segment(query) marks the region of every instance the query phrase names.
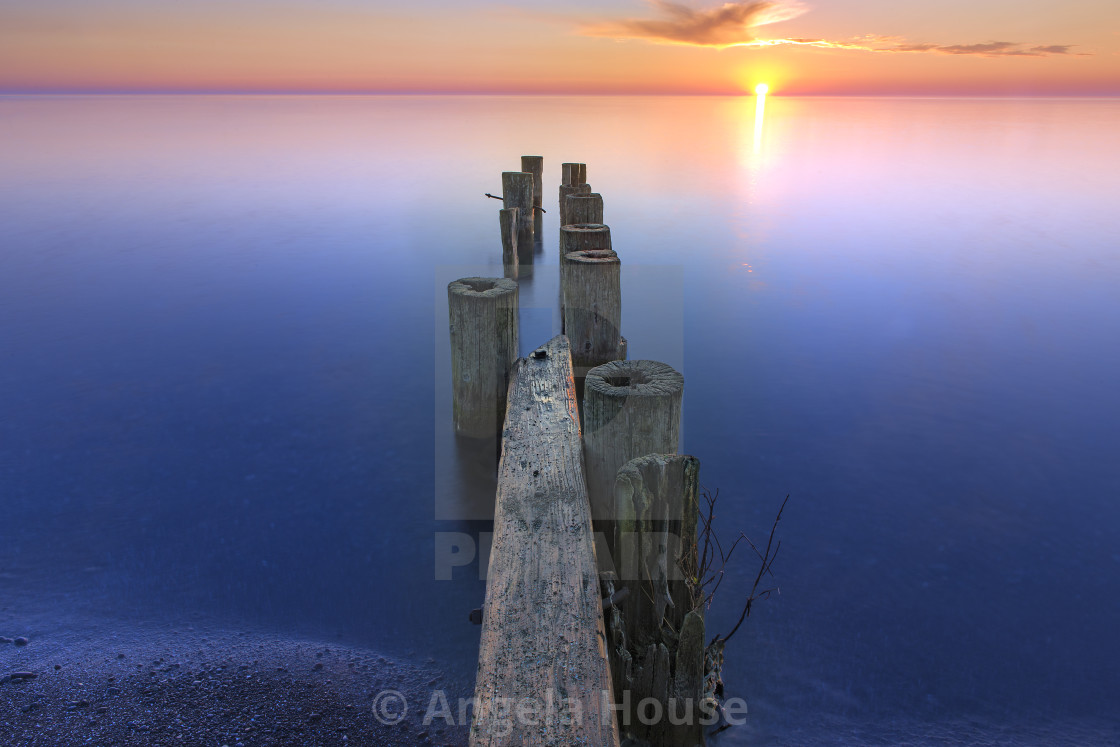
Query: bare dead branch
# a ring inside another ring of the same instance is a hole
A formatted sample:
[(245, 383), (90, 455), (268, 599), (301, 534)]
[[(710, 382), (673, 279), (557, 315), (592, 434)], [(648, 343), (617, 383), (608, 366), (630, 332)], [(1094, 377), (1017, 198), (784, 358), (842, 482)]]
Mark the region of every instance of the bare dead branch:
[(760, 599), (768, 599), (772, 593), (780, 593), (779, 587), (775, 587), (758, 592), (758, 588), (763, 577), (768, 574), (772, 576), (772, 566), (777, 557), (781, 544), (780, 540), (774, 545), (775, 535), (783, 513), (789, 498), (788, 494), (781, 505), (772, 525), (766, 546), (765, 551), (761, 553), (761, 563), (753, 584), (745, 602), (740, 616), (736, 624), (726, 636), (718, 634), (713, 639), (709, 646), (718, 642), (724, 645), (736, 633), (750, 613), (754, 602)]

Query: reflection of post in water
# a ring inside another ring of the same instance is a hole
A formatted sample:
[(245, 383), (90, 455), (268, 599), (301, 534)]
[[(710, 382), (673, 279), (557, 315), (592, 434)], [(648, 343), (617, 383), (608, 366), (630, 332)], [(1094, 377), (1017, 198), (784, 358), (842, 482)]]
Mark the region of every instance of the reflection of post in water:
[(502, 208), (499, 212), (499, 222), (501, 234), (504, 277), (517, 280), (519, 276), (518, 233), (518, 224), (520, 208)]

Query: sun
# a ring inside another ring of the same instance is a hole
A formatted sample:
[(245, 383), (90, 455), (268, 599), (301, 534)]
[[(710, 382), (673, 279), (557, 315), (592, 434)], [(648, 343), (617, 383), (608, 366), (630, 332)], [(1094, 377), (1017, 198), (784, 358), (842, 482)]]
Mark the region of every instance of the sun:
[(760, 96), (766, 95), (769, 90), (769, 86), (765, 83), (758, 83), (755, 88), (755, 93)]

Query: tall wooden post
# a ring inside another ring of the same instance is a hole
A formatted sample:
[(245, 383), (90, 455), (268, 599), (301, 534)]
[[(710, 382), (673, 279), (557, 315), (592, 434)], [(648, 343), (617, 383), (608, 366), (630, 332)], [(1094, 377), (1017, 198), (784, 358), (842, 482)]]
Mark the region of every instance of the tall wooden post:
[(676, 453), (679, 447), (681, 406), (684, 380), (682, 375), (667, 364), (646, 360), (608, 362), (587, 372), (584, 393), (584, 449), (592, 516), (599, 531), (599, 520), (614, 521), (614, 483), (617, 470), (632, 459), (652, 453)]
[(574, 372), (577, 380), (585, 377), (589, 369), (611, 361), (624, 359), (626, 354), (625, 341), (620, 335), (621, 312), (620, 262), (613, 250), (585, 250), (568, 253), (562, 266), (561, 283), (563, 328), (570, 341)]
[(617, 572), (609, 583), (611, 593), (625, 587), (628, 591), (609, 612), (608, 620), (610, 657), (617, 702), (635, 704), (652, 697), (662, 704), (663, 714), (675, 710), (679, 717), (646, 724), (632, 715), (624, 732), (655, 747), (704, 744), (701, 703), (704, 696), (705, 660), (703, 605), (704, 592), (693, 579), (698, 572), (699, 461), (691, 456), (672, 454), (650, 454), (630, 461), (617, 472), (614, 492), (618, 519), (612, 549)]
[(531, 173), (523, 172), (502, 172), (503, 208), (519, 208), (520, 212), (518, 218), (518, 242), (522, 252), (527, 247), (531, 248), (533, 240), (533, 201), (534, 197), (533, 186), (534, 178)]
[(521, 156), (521, 172), (533, 174), (533, 187), (534, 191), (533, 204), (534, 208), (541, 208), (543, 205), (543, 156)]
[(543, 211), (543, 156), (521, 156), (522, 172), (532, 173), (534, 179), (533, 220), (534, 241), (538, 243), (542, 241)]
[(505, 411), (510, 369), (518, 353), (518, 285), (512, 279), (469, 277), (451, 282), (448, 287), (454, 422), (456, 434), (476, 438), (494, 438), (500, 433)]
[(603, 214), (603, 203), (602, 196), (597, 193), (577, 193), (567, 196), (567, 218), (570, 224), (600, 224), (604, 223)]

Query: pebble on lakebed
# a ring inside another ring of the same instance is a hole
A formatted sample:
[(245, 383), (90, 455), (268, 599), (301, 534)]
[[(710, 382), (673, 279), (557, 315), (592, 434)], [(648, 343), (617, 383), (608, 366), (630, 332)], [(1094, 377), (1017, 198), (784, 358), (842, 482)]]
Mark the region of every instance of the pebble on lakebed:
[[(446, 675), (433, 667), (392, 660), (370, 650), (261, 633), (205, 631), (209, 641), (201, 643), (197, 633), (184, 635), (167, 631), (137, 630), (123, 631), (115, 627), (98, 636), (40, 633), (33, 647), (0, 655), (0, 742), (25, 747), (55, 747), (62, 744), (119, 745), (243, 745), (257, 747), (372, 745), (466, 745), (470, 726), (450, 723), (441, 717), (426, 725), (422, 723), (433, 692), (428, 685), (439, 675), (449, 703), (473, 695), (471, 682), (446, 683)], [(400, 691), (409, 703), (407, 718), (399, 724), (384, 724), (374, 716), (374, 697), (387, 690)]]

